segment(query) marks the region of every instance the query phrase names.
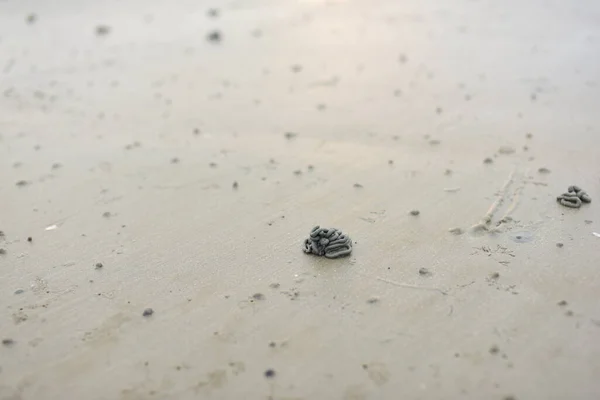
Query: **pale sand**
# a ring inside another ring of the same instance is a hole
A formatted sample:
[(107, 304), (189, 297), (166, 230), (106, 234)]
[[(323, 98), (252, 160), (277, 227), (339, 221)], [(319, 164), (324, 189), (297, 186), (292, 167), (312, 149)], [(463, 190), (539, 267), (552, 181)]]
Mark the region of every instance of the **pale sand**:
[[(596, 1), (410, 2), (394, 1), (234, 1), (221, 5), (218, 19), (205, 15), (218, 2), (153, 0), (127, 1), (64, 0), (52, 2), (0, 1), (0, 230), (5, 232), (0, 259), (0, 338), (15, 340), (11, 346), (0, 345), (0, 399), (499, 399), (600, 399), (600, 248), (599, 173), (600, 3)], [(355, 241), (353, 256), (335, 261), (303, 254), (301, 246), (315, 224), (342, 229)], [(574, 183), (585, 188), (594, 200), (576, 211), (558, 205), (555, 198)], [(505, 215), (513, 218), (494, 231), (469, 229), (489, 212), (491, 230)], [(223, 41), (217, 45), (204, 40), (211, 29), (221, 29)], [(103, 38), (95, 35), (97, 24), (112, 28)], [(31, 11), (39, 16), (32, 25), (24, 20)], [(466, 231), (461, 236), (448, 232), (456, 226)], [(149, 306), (155, 314), (141, 316)], [(299, 134), (286, 140), (285, 131)]]

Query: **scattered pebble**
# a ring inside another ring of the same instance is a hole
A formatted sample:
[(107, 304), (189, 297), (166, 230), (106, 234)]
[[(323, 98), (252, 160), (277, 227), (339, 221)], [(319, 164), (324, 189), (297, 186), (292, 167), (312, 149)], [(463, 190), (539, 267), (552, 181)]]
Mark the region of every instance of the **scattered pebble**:
[(16, 182), (16, 186), (19, 187), (24, 187), (30, 184), (29, 183), (29, 182), (25, 180), (20, 180)]
[(376, 297), (372, 297), (367, 300), (368, 305), (369, 304), (374, 304), (378, 302), (379, 302), (379, 298)]
[(170, 162), (173, 164), (176, 164), (180, 162), (180, 159), (176, 157), (172, 158)]
[(499, 279), (500, 275), (498, 272), (495, 272), (489, 275), (490, 279), (494, 280)]
[(293, 173), (296, 175), (300, 175), (302, 174), (302, 170), (295, 170)]
[(218, 43), (222, 40), (222, 36), (220, 32), (221, 31), (215, 30), (213, 31), (208, 33), (207, 36), (207, 40), (210, 42), (214, 43)]
[(510, 146), (502, 146), (498, 149), (498, 153), (500, 154), (507, 155), (515, 153), (516, 149), (514, 147)]
[(441, 114), (443, 111), (443, 110), (441, 107), (437, 107), (435, 111), (436, 111), (437, 114)]
[(569, 311), (566, 311), (565, 315), (570, 317), (571, 316), (575, 315), (573, 314), (575, 313), (571, 310), (567, 310)]
[(296, 138), (298, 135), (297, 133), (291, 132), (286, 132), (284, 135), (287, 140), (288, 138), (288, 140)]
[(433, 139), (429, 141), (429, 144), (433, 146), (439, 145), (441, 142), (442, 141), (435, 139)]
[(13, 293), (16, 295), (18, 295), (24, 293), (24, 290), (22, 289), (18, 289)]
[(483, 162), (485, 164), (489, 164), (493, 163), (493, 159), (489, 157), (488, 157), (484, 159)]
[(292, 72), (297, 73), (301, 72), (302, 70), (302, 66), (298, 64), (295, 64), (291, 66), (291, 68)]
[(444, 174), (447, 176), (452, 175), (453, 171), (450, 169), (446, 169)]
[(264, 374), (266, 378), (274, 378), (276, 374), (274, 370), (272, 369), (267, 369)]
[(594, 222), (591, 220), (585, 220), (584, 222), (587, 224), (591, 224)]
[(152, 315), (153, 315), (154, 312), (152, 308), (146, 308), (143, 312), (143, 314), (141, 314), (145, 317), (148, 317)]
[(105, 212), (101, 215), (105, 218), (110, 218), (112, 216), (111, 212), (107, 211), (108, 212)]
[(399, 62), (403, 64), (407, 62), (408, 61), (408, 57), (404, 54), (400, 54), (399, 58)]
[(104, 36), (110, 33), (111, 29), (109, 26), (105, 25), (98, 25), (95, 30), (97, 36)]
[(238, 189), (239, 185), (237, 181), (234, 181), (232, 185), (233, 190), (234, 189)]
[(218, 17), (220, 13), (219, 10), (215, 8), (212, 8), (207, 11), (207, 16), (215, 18)]
[(568, 302), (565, 300), (561, 300), (561, 301), (557, 303), (557, 305), (563, 307), (568, 305)]
[(58, 163), (53, 163), (55, 164), (52, 164), (51, 168), (52, 170), (56, 170), (62, 168), (62, 164)]
[(560, 243), (556, 243), (556, 245), (558, 248), (562, 248), (564, 245), (565, 244), (558, 242)]
[(268, 286), (273, 289), (278, 289), (280, 286), (280, 284), (278, 283), (272, 283)]
[(355, 188), (363, 188), (363, 184), (362, 186), (360, 183), (356, 183), (352, 186)]
[(533, 137), (532, 133), (527, 133), (526, 136), (527, 139), (532, 139)]
[(421, 276), (430, 276), (431, 274), (431, 272), (426, 268), (423, 267), (418, 270), (420, 271), (418, 271)]
[(314, 166), (312, 165), (308, 165), (307, 168), (309, 171), (313, 171), (314, 170)]
[(28, 15), (27, 14), (26, 21), (28, 24), (32, 24), (36, 22), (37, 20), (37, 15), (34, 13), (32, 13)]
[(418, 210), (411, 210), (409, 214), (413, 216), (417, 216), (420, 215), (420, 211)]
[(95, 266), (96, 269), (100, 269), (103, 268), (103, 264), (99, 262), (100, 263), (96, 263)]
[(219, 165), (216, 164), (218, 163), (213, 162), (209, 163), (209, 167), (214, 168), (215, 168)]
[(449, 229), (449, 232), (455, 235), (460, 235), (464, 233), (463, 229), (459, 227), (457, 227)]
[(256, 293), (251, 297), (255, 300), (260, 301), (265, 300), (265, 296), (261, 293)]
[(542, 174), (549, 174), (551, 172), (548, 168), (542, 167), (538, 169), (538, 172)]
[(6, 250), (4, 248), (0, 248), (0, 255), (4, 255), (6, 254)]
[(492, 346), (491, 346), (489, 350), (490, 354), (491, 354), (495, 355), (499, 353), (499, 349), (498, 346), (494, 345)]
[(27, 241), (31, 243), (33, 241), (32, 237), (28, 237), (27, 240)]
[(388, 165), (393, 165), (394, 163), (394, 161), (392, 160), (388, 160)]
[(2, 340), (2, 344), (7, 347), (11, 347), (12, 346), (16, 343), (15, 342), (13, 339), (9, 338), (6, 338)]
[(272, 341), (272, 342), (269, 343), (269, 347), (273, 348), (276, 347), (276, 343)]

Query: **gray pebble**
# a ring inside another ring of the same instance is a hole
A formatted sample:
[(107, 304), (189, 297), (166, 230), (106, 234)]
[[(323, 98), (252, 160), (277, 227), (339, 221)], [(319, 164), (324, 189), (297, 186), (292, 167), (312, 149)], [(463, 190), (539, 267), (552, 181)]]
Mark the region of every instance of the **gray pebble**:
[(420, 215), (420, 211), (418, 210), (411, 210), (410, 213), (410, 215), (415, 216), (416, 216)]
[(152, 308), (146, 308), (143, 312), (143, 314), (141, 314), (145, 317), (148, 317), (152, 315), (153, 315), (154, 312)]

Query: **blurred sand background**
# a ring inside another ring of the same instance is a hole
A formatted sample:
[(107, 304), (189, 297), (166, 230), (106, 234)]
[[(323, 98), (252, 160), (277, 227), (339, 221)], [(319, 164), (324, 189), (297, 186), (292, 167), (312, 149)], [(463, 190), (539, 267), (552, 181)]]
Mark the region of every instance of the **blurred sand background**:
[[(4, 0), (0, 2), (0, 226), (0, 339), (0, 399), (272, 399), (276, 400), (447, 399), (600, 399), (600, 236), (600, 149), (600, 3), (596, 1), (452, 1), (348, 0), (126, 1), (58, 0), (53, 2)], [(315, 224), (342, 229), (356, 242), (351, 257), (332, 261), (302, 254), (302, 242)], [(576, 211), (560, 206), (554, 198), (574, 183), (585, 188), (594, 200)], [(490, 221), (483, 229), (471, 229), (489, 212)], [(220, 32), (220, 41), (206, 40), (212, 31)]]

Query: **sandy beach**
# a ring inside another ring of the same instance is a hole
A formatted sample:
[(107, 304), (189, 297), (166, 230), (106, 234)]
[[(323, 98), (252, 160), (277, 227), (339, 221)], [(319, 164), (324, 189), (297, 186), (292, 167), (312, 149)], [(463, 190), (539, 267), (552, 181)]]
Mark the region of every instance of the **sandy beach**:
[[(342, 0), (126, 1), (58, 0), (54, 2), (2, 0), (0, 8), (0, 400), (114, 400), (183, 399), (348, 400), (393, 399), (592, 400), (600, 398), (600, 94), (600, 3), (596, 1), (492, 1)], [(315, 225), (340, 229), (352, 238), (352, 255), (334, 260), (303, 253), (303, 243)], [(580, 185), (593, 200), (576, 208), (564, 207), (555, 199), (571, 185)]]

